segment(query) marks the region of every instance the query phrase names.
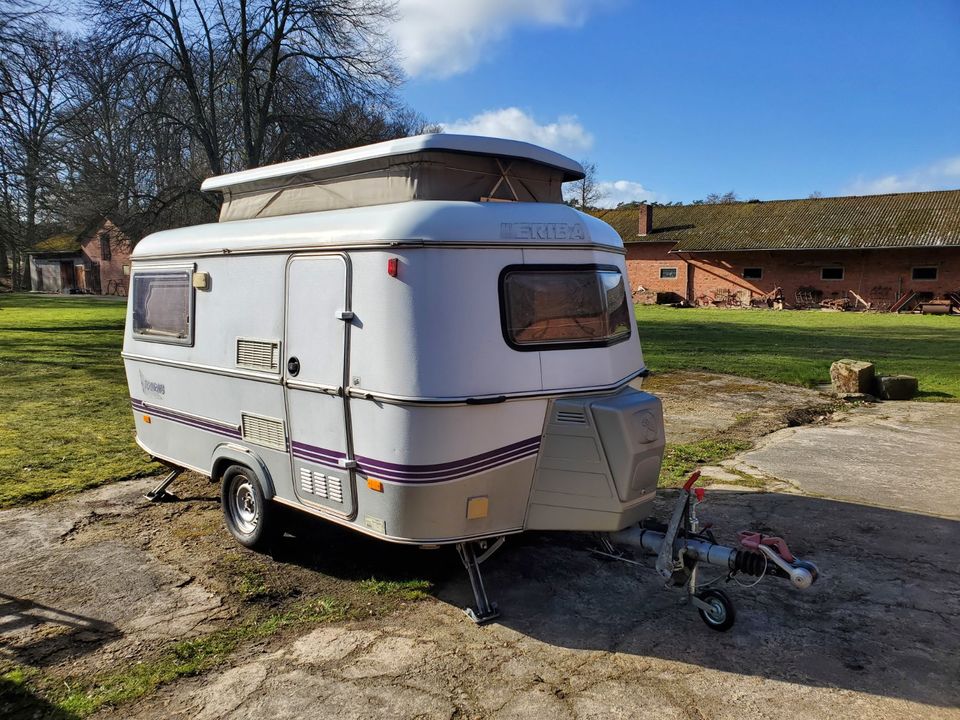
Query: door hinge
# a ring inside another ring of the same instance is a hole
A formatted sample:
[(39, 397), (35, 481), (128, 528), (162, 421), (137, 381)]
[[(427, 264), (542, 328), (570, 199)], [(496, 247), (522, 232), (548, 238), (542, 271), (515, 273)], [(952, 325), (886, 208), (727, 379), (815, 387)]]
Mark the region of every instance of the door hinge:
[(353, 469), (357, 467), (357, 461), (352, 459), (342, 458), (338, 460), (338, 467), (345, 469)]
[(336, 313), (335, 317), (340, 320), (345, 321), (350, 321), (354, 319), (355, 315), (353, 311), (345, 310), (341, 310)]

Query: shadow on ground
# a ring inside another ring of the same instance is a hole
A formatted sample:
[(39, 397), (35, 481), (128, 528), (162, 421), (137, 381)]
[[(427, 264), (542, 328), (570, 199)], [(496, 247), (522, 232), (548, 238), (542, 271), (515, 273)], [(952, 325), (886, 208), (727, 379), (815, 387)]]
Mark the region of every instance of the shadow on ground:
[[(824, 688), (837, 688), (951, 708), (960, 702), (960, 571), (953, 552), (960, 543), (960, 521), (801, 496), (714, 491), (701, 515), (720, 524), (718, 540), (729, 542), (737, 530), (748, 527), (786, 537), (795, 553), (820, 565), (822, 579), (807, 592), (793, 591), (783, 579), (767, 578), (753, 589), (723, 584), (738, 606), (738, 624), (726, 635), (710, 631), (676, 591), (666, 590), (652, 570), (598, 557), (588, 550), (596, 545), (589, 534), (533, 533), (510, 538), (502, 550), (483, 566), (491, 597), (499, 602), (504, 615), (496, 622), (525, 636), (559, 647), (604, 651), (669, 660), (726, 672)], [(451, 548), (429, 551), (385, 544), (338, 528), (308, 522), (298, 528), (299, 539), (286, 537), (274, 557), (343, 578), (431, 579), (440, 600), (461, 607), (473, 601), (465, 574)]]

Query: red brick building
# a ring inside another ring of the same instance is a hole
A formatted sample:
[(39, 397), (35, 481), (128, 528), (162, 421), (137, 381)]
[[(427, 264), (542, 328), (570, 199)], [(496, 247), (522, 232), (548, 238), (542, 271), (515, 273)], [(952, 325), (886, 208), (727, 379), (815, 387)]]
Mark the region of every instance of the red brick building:
[(129, 277), (130, 255), (133, 245), (131, 238), (107, 218), (93, 229), (77, 235), (65, 233), (51, 237), (38, 244), (36, 251), (29, 253), (29, 261), (32, 290), (46, 292), (126, 295)]
[(705, 205), (648, 206), (601, 211), (596, 214), (617, 229), (627, 247), (627, 263), (635, 299), (665, 302), (682, 300), (700, 305), (751, 305), (780, 287), (786, 307), (816, 306), (822, 300), (846, 298), (855, 304), (854, 292), (877, 309), (895, 307), (899, 299), (906, 310), (924, 300), (960, 293), (960, 190), (881, 195)]

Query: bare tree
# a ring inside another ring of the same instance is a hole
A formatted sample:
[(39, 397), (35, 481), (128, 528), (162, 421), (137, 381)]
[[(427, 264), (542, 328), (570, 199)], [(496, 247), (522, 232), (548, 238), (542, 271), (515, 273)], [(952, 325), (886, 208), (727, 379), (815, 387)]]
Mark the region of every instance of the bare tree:
[(12, 250), (14, 288), (26, 287), (24, 253), (35, 245), (38, 238), (38, 220), (48, 209), (46, 201), (57, 174), (57, 135), (62, 126), (65, 108), (70, 100), (65, 92), (67, 42), (62, 36), (43, 25), (33, 25), (30, 31), (23, 32), (14, 51), (8, 49), (2, 69), (3, 92), (0, 96), (0, 134), (4, 149), (3, 167), (5, 174), (3, 181), (10, 198), (5, 220), (7, 241)]
[(291, 131), (288, 108), (306, 104), (334, 111), (352, 103), (386, 99), (400, 79), (382, 24), (391, 17), (392, 6), (383, 0), (239, 0), (235, 3), (217, 0), (95, 0), (109, 35), (124, 38), (124, 43), (138, 52), (142, 61), (162, 69), (168, 86), (176, 86), (185, 93), (185, 113), (167, 107), (166, 119), (189, 129), (204, 150), (210, 172), (217, 174), (234, 169), (254, 167), (287, 157)]
[(580, 162), (584, 170), (584, 178), (567, 184), (565, 190), (567, 201), (583, 210), (594, 208), (605, 195), (600, 186), (597, 176), (597, 168), (594, 162), (585, 160)]
[(696, 200), (691, 203), (695, 205), (712, 204), (726, 204), (735, 203), (739, 201), (737, 194), (732, 190), (722, 194), (716, 193), (711, 193), (701, 200)]

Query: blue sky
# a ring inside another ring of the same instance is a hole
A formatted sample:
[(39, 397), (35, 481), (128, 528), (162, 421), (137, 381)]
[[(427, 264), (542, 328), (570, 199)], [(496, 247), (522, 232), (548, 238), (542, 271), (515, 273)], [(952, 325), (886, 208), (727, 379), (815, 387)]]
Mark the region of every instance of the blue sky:
[(741, 197), (762, 199), (886, 192), (960, 186), (960, 0), (794, 2), (762, 1), (498, 0), (398, 0), (400, 19), (393, 29), (409, 77), (402, 96), (430, 120), (442, 123), (450, 130), (509, 136), (544, 144), (579, 159), (595, 160), (610, 204), (631, 199), (690, 201), (712, 192), (736, 191)]

